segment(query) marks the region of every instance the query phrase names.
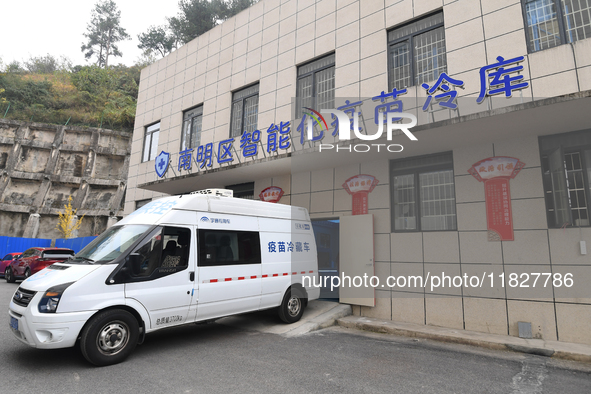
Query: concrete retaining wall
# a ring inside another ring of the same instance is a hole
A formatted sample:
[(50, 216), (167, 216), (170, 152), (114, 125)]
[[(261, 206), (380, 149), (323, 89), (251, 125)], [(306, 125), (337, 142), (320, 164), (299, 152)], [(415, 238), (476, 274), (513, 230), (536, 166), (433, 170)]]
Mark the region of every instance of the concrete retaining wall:
[(63, 126), (24, 122), (0, 119), (0, 236), (24, 236), (34, 238), (60, 238), (60, 233), (55, 229), (58, 216), (71, 195), (73, 208), (78, 209), (78, 216), (85, 215), (82, 226), (78, 232), (78, 236), (96, 235), (105, 230), (109, 218), (120, 218), (127, 184), (131, 134), (112, 130)]

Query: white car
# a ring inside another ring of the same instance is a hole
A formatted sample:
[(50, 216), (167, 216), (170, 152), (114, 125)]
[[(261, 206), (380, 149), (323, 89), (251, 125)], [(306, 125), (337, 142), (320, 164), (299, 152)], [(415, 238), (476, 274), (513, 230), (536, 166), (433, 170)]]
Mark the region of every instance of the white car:
[(264, 202), (203, 194), (192, 194), (158, 199), (137, 210), (106, 231), (70, 260), (50, 266), (24, 281), (15, 293), (9, 307), (11, 330), (19, 340), (31, 346), (45, 349), (72, 347), (78, 339), (84, 358), (96, 365), (108, 365), (123, 361), (143, 339), (146, 333), (167, 327), (219, 318), (224, 316), (277, 307), (280, 318), (289, 324), (299, 320), (308, 301), (319, 297), (319, 288), (303, 286), (303, 277), (309, 277), (308, 286), (318, 280), (318, 269), (316, 247), (308, 212), (302, 208)]

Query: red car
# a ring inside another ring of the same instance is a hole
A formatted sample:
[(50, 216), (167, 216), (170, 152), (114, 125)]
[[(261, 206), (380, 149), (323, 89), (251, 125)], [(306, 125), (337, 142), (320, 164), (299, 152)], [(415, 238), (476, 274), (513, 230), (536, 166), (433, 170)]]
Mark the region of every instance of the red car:
[(4, 256), (2, 260), (0, 260), (0, 278), (4, 278), (6, 268), (11, 261), (19, 258), (22, 253), (9, 253), (5, 256)]
[(73, 250), (65, 248), (49, 248), (36, 247), (26, 250), (17, 260), (12, 260), (5, 270), (5, 278), (8, 283), (13, 283), (18, 279), (25, 279), (43, 269), (57, 262), (65, 261), (76, 253)]

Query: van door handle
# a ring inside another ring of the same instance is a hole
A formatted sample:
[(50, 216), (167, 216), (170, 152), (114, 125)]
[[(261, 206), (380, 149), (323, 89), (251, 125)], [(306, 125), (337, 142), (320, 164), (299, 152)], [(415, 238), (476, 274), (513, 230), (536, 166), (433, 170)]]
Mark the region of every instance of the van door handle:
[(194, 281), (195, 279), (195, 272), (190, 272), (190, 281)]

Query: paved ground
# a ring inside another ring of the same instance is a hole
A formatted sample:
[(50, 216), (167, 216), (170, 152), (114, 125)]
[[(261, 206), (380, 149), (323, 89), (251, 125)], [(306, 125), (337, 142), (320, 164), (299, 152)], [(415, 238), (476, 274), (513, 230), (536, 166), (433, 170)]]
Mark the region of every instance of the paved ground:
[[(591, 369), (588, 364), (560, 361), (544, 357), (440, 343), (427, 340), (364, 332), (334, 327), (294, 337), (261, 332), (254, 323), (248, 329), (232, 324), (189, 325), (165, 330), (148, 335), (145, 344), (139, 347), (125, 363), (97, 369), (88, 364), (76, 349), (38, 350), (26, 347), (12, 337), (8, 324), (8, 316), (5, 311), (4, 323), (0, 324), (0, 358), (2, 375), (0, 393), (136, 393), (140, 392), (163, 393), (283, 393), (288, 392), (311, 393), (544, 393), (591, 393)], [(6, 307), (17, 286), (0, 282), (0, 304)], [(269, 325), (280, 324), (268, 314)], [(256, 320), (261, 313), (249, 316)]]

